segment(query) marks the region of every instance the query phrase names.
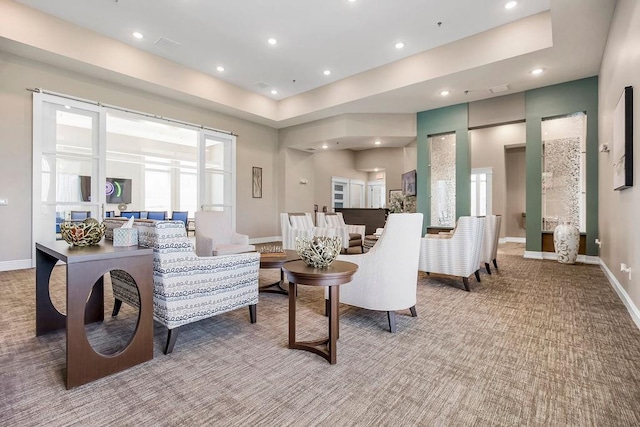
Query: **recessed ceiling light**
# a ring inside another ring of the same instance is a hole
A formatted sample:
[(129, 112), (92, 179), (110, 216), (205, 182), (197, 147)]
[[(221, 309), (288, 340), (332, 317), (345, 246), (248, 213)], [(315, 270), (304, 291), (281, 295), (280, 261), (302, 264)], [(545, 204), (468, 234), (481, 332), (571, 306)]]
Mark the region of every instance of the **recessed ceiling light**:
[(378, 168), (374, 168), (374, 172), (378, 172), (380, 170)]
[(510, 9), (514, 8), (517, 4), (517, 1), (510, 1), (506, 3), (504, 7), (506, 8), (504, 9)]
[(323, 144), (322, 147), (323, 149), (327, 149), (328, 147), (328, 145), (327, 144)]
[(70, 109), (72, 108), (68, 105), (65, 105), (65, 109)]
[(375, 145), (380, 145), (381, 143), (381, 141), (379, 140), (377, 140), (375, 141), (374, 142)]
[(221, 66), (218, 66), (216, 67), (217, 71), (222, 72), (226, 69), (225, 68)]
[(450, 93), (450, 91), (446, 90), (444, 90), (440, 92), (440, 95), (443, 96), (448, 96)]
[(273, 95), (277, 95), (278, 93), (278, 91), (276, 90), (271, 90), (271, 94)]
[(402, 42), (398, 42), (395, 44), (395, 48), (397, 49), (401, 49), (406, 45)]
[(329, 76), (331, 73), (331, 71), (329, 70), (324, 70), (323, 73), (325, 76)]
[(537, 69), (533, 69), (530, 73), (533, 75), (538, 75), (542, 73), (543, 71), (543, 69), (541, 68), (535, 68)]
[(358, 0), (356, 0), (347, 0), (350, 2), (354, 2)]
[(277, 43), (277, 40), (274, 38), (270, 38), (267, 40), (269, 44), (274, 45), (278, 44)]
[(140, 39), (144, 38), (143, 37), (143, 34), (139, 32), (133, 32), (132, 34), (135, 38)]

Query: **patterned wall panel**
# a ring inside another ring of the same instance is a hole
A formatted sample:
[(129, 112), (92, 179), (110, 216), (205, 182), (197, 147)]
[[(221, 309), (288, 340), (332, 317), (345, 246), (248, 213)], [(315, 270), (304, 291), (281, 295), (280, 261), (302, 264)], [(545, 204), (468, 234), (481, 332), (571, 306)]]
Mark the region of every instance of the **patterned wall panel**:
[(431, 157), (430, 161), (431, 175), (431, 224), (439, 226), (454, 226), (456, 217), (456, 136), (454, 133), (429, 137), (428, 142), (430, 146)]
[(569, 116), (543, 121), (542, 126), (543, 145), (542, 152), (543, 163), (542, 174), (542, 231), (552, 231), (561, 222), (569, 221), (583, 232), (585, 231), (585, 208), (584, 197), (585, 181), (584, 164), (586, 137), (586, 114), (578, 113)]

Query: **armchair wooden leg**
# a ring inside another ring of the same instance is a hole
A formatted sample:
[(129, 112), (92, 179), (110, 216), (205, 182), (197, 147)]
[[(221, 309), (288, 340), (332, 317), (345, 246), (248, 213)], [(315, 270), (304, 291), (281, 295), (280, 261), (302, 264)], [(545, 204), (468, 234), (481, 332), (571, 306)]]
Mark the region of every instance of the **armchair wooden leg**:
[(493, 264), (496, 269), (498, 269), (497, 263), (497, 259), (494, 258), (493, 260)]
[(481, 282), (480, 273), (479, 275), (479, 270), (476, 270), (475, 273), (474, 272), (477, 282)]
[(178, 328), (173, 328), (175, 329), (168, 329), (168, 332), (166, 344), (164, 349), (164, 353), (165, 355), (170, 354), (173, 350), (178, 334)]
[(464, 287), (467, 292), (470, 292), (469, 283), (469, 279), (466, 277), (462, 277), (463, 281)]
[(389, 326), (391, 334), (392, 333), (396, 333), (396, 322), (395, 311), (387, 311)]
[(417, 313), (416, 308), (417, 307), (413, 306), (409, 309), (411, 313), (412, 318), (413, 317), (417, 317)]
[(118, 314), (122, 304), (122, 301), (116, 298), (114, 301), (114, 305), (112, 313), (112, 317), (116, 317)]
[(251, 324), (256, 323), (257, 319), (257, 304), (251, 304), (250, 306), (249, 304), (250, 322)]
[(489, 265), (489, 263), (485, 263), (485, 268), (488, 274), (491, 275), (490, 263)]

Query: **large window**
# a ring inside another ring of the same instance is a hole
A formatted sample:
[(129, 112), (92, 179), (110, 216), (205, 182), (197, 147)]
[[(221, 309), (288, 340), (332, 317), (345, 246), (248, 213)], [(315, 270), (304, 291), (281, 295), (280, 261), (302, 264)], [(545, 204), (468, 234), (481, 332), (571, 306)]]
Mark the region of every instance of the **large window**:
[(484, 216), (492, 214), (492, 168), (478, 168), (472, 170), (471, 177), (471, 216)]
[(171, 185), (171, 172), (169, 168), (164, 169), (147, 168), (145, 171), (144, 209), (148, 211), (171, 211), (172, 188)]
[[(93, 218), (102, 218), (107, 211), (139, 210), (188, 211), (191, 217), (197, 209), (212, 208), (226, 210), (235, 227), (235, 136), (230, 134), (141, 113), (135, 113), (54, 94), (35, 93), (33, 107), (34, 126), (33, 139), (34, 156), (33, 241), (54, 239), (57, 221), (69, 219), (71, 210), (90, 211)], [(111, 185), (120, 187), (126, 197), (114, 197), (108, 194)]]

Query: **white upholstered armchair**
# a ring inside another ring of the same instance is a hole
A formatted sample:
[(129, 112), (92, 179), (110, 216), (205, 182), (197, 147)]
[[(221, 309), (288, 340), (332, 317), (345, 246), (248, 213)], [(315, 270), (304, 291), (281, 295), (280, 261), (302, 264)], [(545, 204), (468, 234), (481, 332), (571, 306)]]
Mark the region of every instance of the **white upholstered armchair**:
[(355, 247), (359, 246), (363, 253), (363, 245), (365, 234), (365, 225), (359, 225), (345, 224), (343, 216), (341, 212), (333, 213), (323, 213), (319, 212), (317, 215), (317, 227), (333, 229), (342, 237), (342, 243), (345, 250), (351, 247)]
[[(136, 221), (133, 226), (138, 229), (139, 245), (153, 248), (153, 313), (154, 319), (168, 329), (167, 340), (164, 349), (165, 354), (171, 353), (175, 344), (179, 327), (200, 320), (243, 307), (249, 306), (250, 322), (255, 323), (257, 318), (258, 288), (260, 253), (253, 252), (231, 255), (200, 257), (196, 256), (183, 223), (179, 221)], [(116, 316), (123, 302), (135, 307), (140, 306), (137, 289), (129, 274), (123, 271), (115, 270), (110, 272), (115, 302), (112, 316)], [(122, 226), (122, 221), (105, 219), (106, 226), (105, 239), (112, 239), (114, 227)]]
[(280, 213), (281, 221), (282, 245), (283, 249), (295, 250), (295, 241), (296, 237), (305, 237), (309, 238), (315, 236), (316, 228), (313, 223), (312, 217), (310, 213)]
[(231, 227), (231, 223), (225, 212), (219, 211), (197, 211), (195, 214), (196, 228), (195, 232), (196, 240), (196, 254), (199, 256), (213, 256), (234, 254), (255, 251), (255, 246), (249, 244), (249, 236), (235, 232)]
[(468, 278), (474, 274), (480, 282), (479, 269), (485, 222), (485, 217), (476, 217), (464, 216), (459, 218), (454, 232), (449, 235), (427, 235), (421, 239), (419, 270), (429, 273), (435, 273), (462, 277), (465, 290), (470, 291)]
[(390, 214), (380, 237), (375, 245), (366, 254), (340, 255), (336, 259), (356, 263), (359, 267), (351, 282), (340, 287), (339, 298), (341, 303), (372, 310), (387, 312), (390, 331), (396, 333), (395, 311), (409, 309), (413, 317), (417, 316), (416, 310), (418, 267), (423, 216), (421, 213)]
[(497, 252), (500, 233), (501, 219), (501, 215), (487, 215), (485, 218), (485, 228), (481, 254), (480, 267), (484, 266), (488, 274), (491, 274), (490, 264), (492, 261), (494, 266), (497, 270)]

